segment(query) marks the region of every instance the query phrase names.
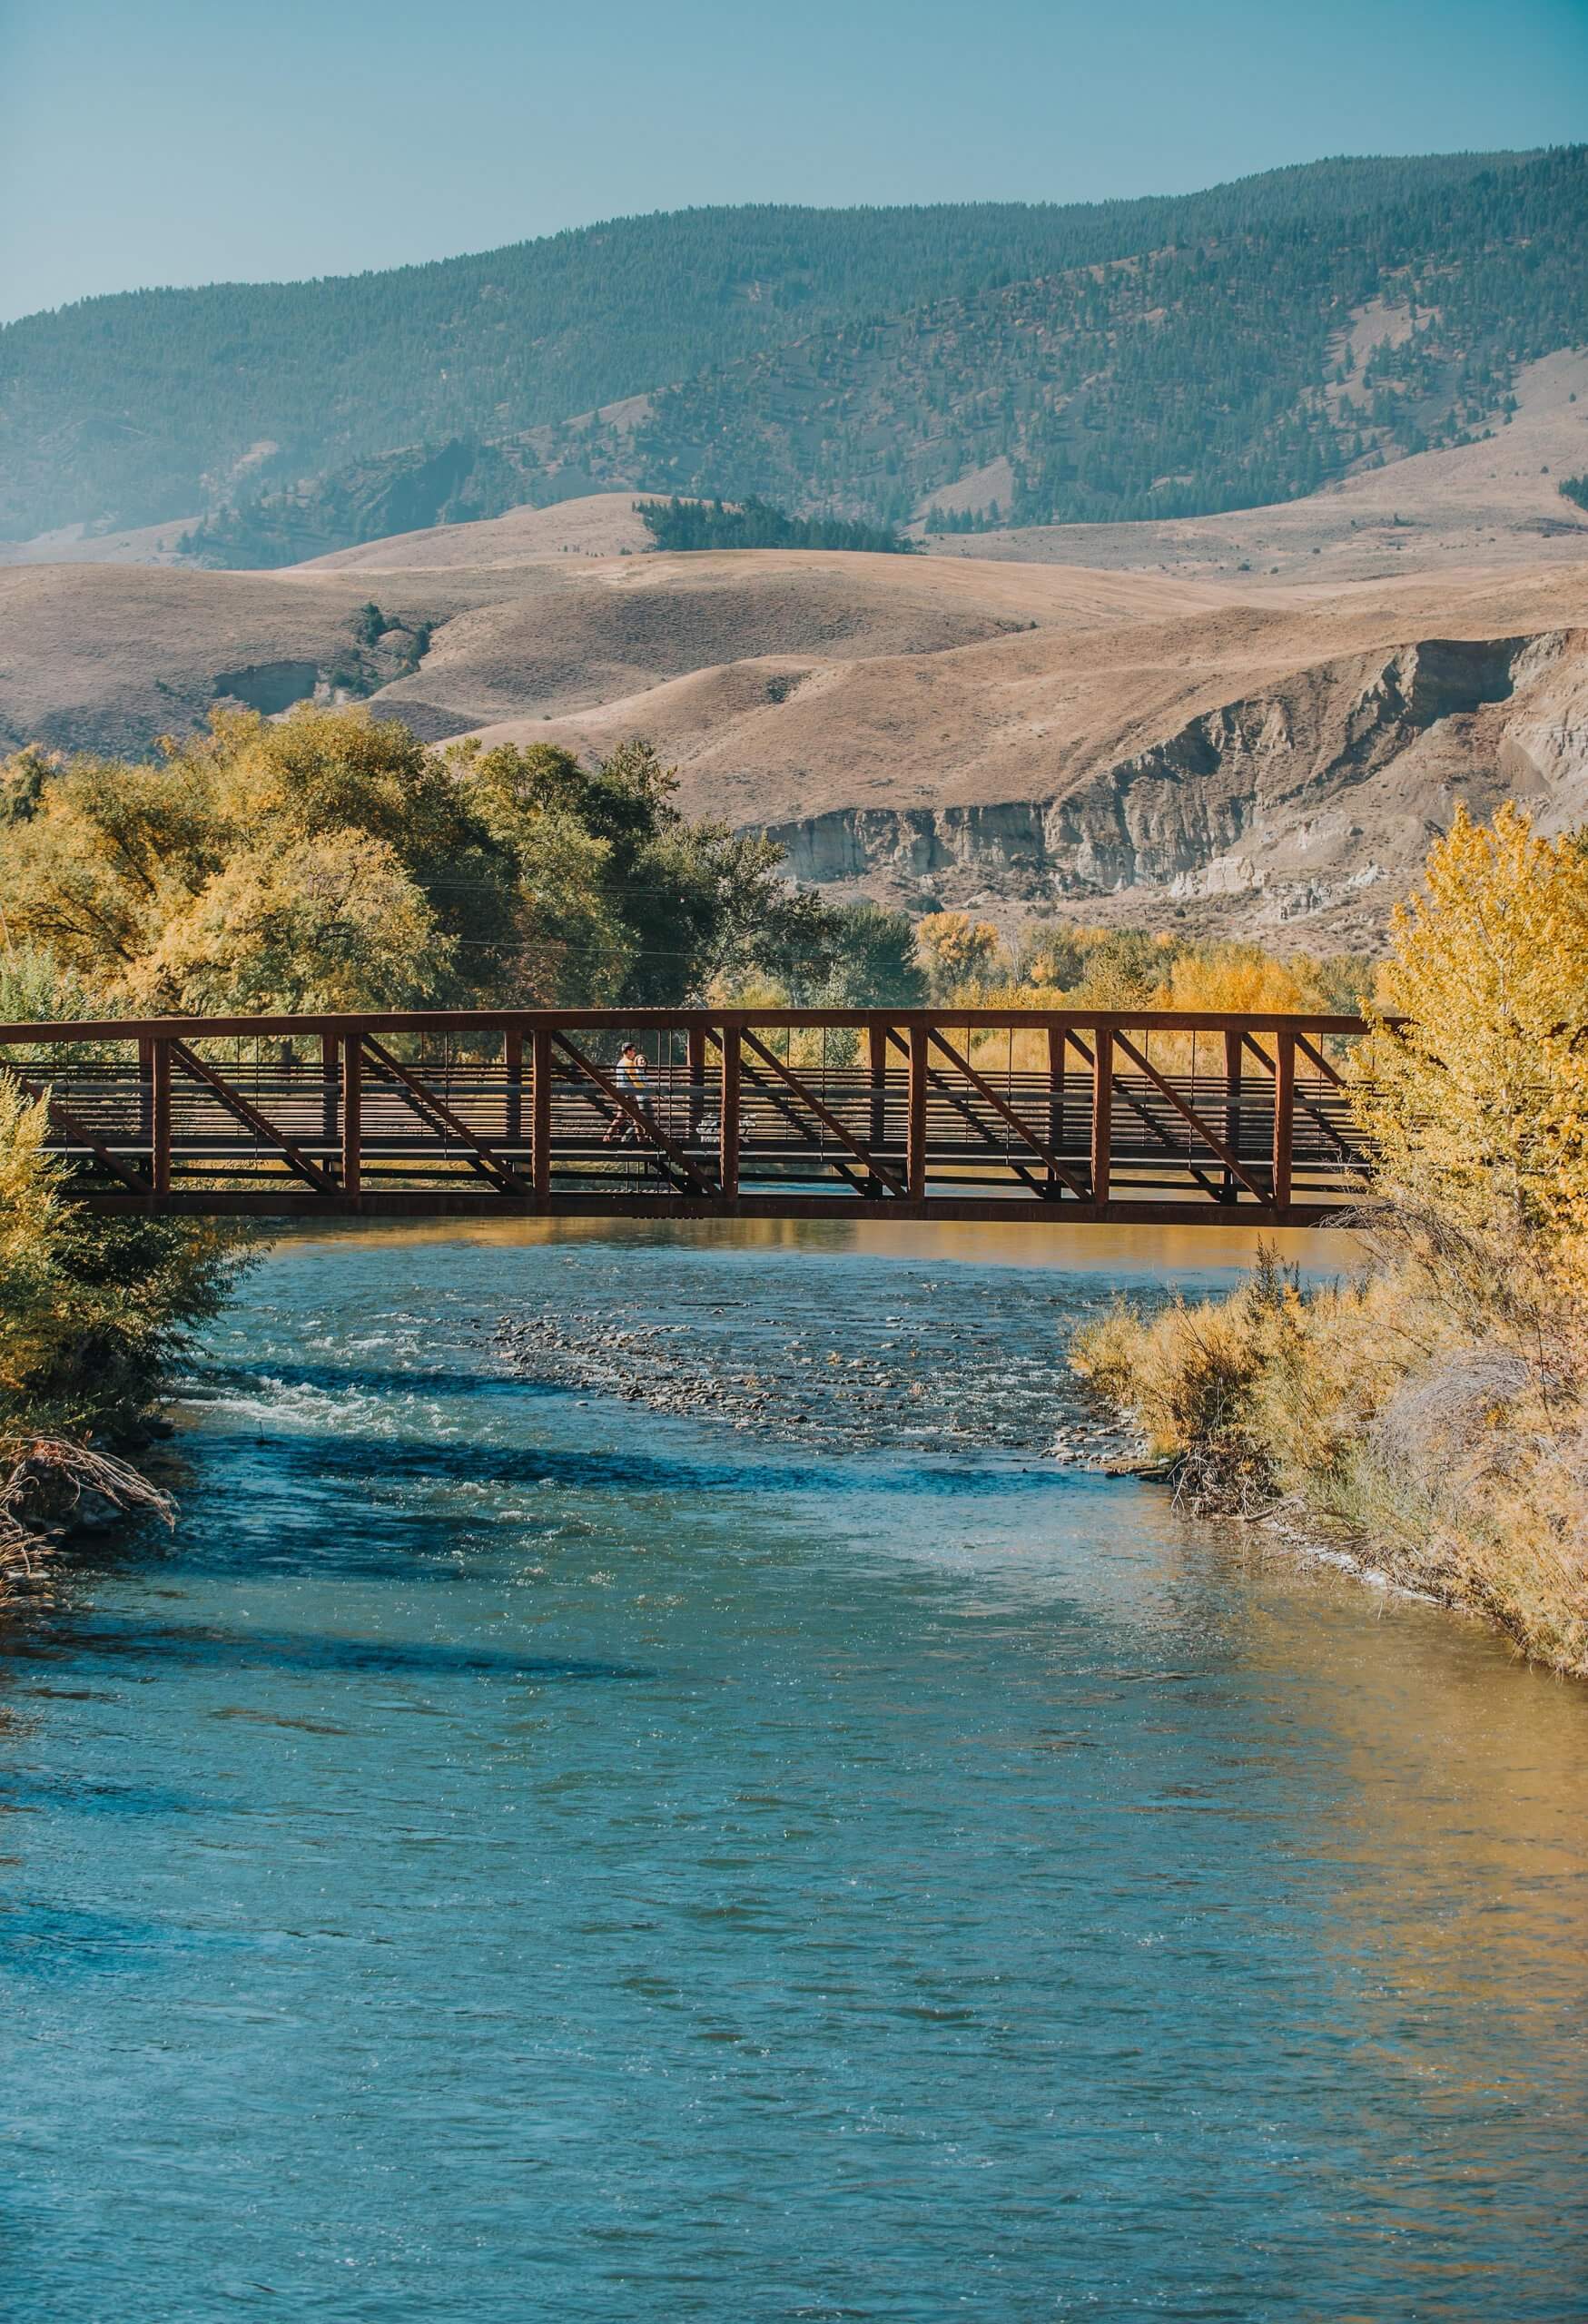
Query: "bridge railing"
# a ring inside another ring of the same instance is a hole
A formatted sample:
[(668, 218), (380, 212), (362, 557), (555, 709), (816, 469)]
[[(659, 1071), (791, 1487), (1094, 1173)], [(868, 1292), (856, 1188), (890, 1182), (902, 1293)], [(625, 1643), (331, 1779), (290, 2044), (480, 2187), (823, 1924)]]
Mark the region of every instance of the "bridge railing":
[[(0, 1025), (0, 1067), (50, 1108), (50, 1147), (71, 1165), (77, 1192), (98, 1206), (269, 1213), (419, 1211), (516, 1205), (547, 1209), (812, 1214), (851, 1201), (962, 1216), (1297, 1220), (1327, 1216), (1359, 1192), (1371, 1161), (1353, 1124), (1342, 1065), (1363, 1024), (1356, 1018), (1159, 1011), (690, 1009), (464, 1011)], [(618, 1068), (625, 1040), (644, 1052), (643, 1087)]]

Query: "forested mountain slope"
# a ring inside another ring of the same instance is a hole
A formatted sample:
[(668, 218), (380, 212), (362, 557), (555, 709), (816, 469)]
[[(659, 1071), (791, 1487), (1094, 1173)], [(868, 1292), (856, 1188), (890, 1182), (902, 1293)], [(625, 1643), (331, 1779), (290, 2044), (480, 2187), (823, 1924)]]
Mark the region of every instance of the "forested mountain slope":
[[(209, 550), (237, 562), (276, 562), (415, 525), (571, 496), (604, 483), (782, 497), (797, 507), (893, 518), (981, 463), (1008, 458), (1020, 519), (1218, 507), (1302, 491), (1366, 450), (1406, 448), (1494, 413), (1514, 363), (1584, 337), (1584, 154), (1332, 161), (1189, 196), (1063, 208), (996, 203), (831, 212), (763, 206), (623, 221), (483, 255), (335, 281), (133, 293), (32, 318), (0, 331), (0, 535), (15, 539), (69, 524), (124, 527), (279, 497), (249, 526), (216, 527)], [(1351, 330), (1377, 300), (1396, 348), (1367, 374), (1336, 379)]]

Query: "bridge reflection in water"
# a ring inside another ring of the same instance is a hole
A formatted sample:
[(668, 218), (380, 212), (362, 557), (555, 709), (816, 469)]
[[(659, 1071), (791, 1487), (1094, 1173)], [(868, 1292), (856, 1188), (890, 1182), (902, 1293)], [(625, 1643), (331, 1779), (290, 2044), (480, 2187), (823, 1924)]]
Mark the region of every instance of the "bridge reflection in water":
[[(637, 1009), (629, 1011), (469, 1011), (0, 1025), (0, 1067), (50, 1106), (50, 1145), (72, 1165), (74, 1191), (100, 1210), (380, 1217), (522, 1209), (564, 1215), (821, 1216), (863, 1201), (876, 1213), (981, 1219), (1307, 1226), (1324, 1221), (1359, 1194), (1368, 1165), (1341, 1079), (1346, 1051), (1366, 1029), (1357, 1018), (1143, 1011)], [(644, 1092), (626, 1088), (616, 1060), (628, 1038), (645, 1053)]]

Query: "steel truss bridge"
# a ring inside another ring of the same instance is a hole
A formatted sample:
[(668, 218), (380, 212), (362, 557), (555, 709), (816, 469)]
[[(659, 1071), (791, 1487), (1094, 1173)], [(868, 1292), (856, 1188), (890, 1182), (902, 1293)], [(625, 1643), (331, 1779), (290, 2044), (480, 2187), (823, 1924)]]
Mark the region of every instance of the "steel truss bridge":
[[(574, 1216), (809, 1217), (867, 1215), (1007, 1221), (1319, 1225), (1359, 1196), (1369, 1165), (1341, 1077), (1346, 1052), (1366, 1029), (1358, 1018), (1155, 1011), (650, 1009), (618, 1011), (469, 1011), (0, 1024), (0, 1069), (49, 1108), (48, 1146), (68, 1164), (73, 1193), (102, 1212), (363, 1218), (511, 1212)], [(646, 1056), (643, 1091), (626, 1088), (616, 1060), (629, 1039)]]

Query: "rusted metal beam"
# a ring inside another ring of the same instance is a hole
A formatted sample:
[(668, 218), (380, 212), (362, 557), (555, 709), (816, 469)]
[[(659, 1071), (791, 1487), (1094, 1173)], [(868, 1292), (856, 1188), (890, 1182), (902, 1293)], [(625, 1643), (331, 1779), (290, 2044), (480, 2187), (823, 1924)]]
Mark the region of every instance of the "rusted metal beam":
[(687, 1141), (693, 1145), (698, 1141), (705, 1110), (706, 1054), (706, 1035), (705, 1027), (692, 1024), (686, 1028), (686, 1063), (688, 1092)]
[[(614, 1215), (670, 1218), (745, 1217), (850, 1221), (925, 1217), (1000, 1224), (1192, 1226), (1241, 1229), (1255, 1226), (1315, 1227), (1352, 1223), (1361, 1215), (1356, 1203), (1312, 1201), (1236, 1207), (1211, 1200), (1113, 1199), (1101, 1205), (1038, 1203), (1021, 1196), (935, 1195), (922, 1203), (890, 1202), (882, 1212), (850, 1194), (751, 1193), (730, 1201), (715, 1192), (705, 1197), (648, 1190), (616, 1201), (610, 1195), (573, 1191), (556, 1194), (544, 1212), (529, 1196), (506, 1196), (474, 1181), (453, 1188), (378, 1188), (366, 1190), (360, 1214), (370, 1217), (478, 1217), (518, 1209), (532, 1215), (607, 1218)], [(161, 1209), (178, 1216), (236, 1216), (292, 1220), (345, 1216), (350, 1206), (340, 1196), (326, 1198), (282, 1181), (275, 1190), (176, 1188)], [(148, 1192), (96, 1190), (77, 1186), (71, 1192), (84, 1208), (112, 1216), (148, 1212)]]
[(725, 1028), (718, 1037), (721, 1050), (721, 1085), (719, 1116), (719, 1184), (723, 1201), (736, 1205), (739, 1199), (742, 1050), (739, 1033), (735, 1028)]
[[(33, 1022), (0, 1022), (0, 1046), (44, 1041), (131, 1043), (146, 1035), (177, 1039), (345, 1037), (350, 1033), (472, 1032), (497, 1034), (514, 1028), (528, 1037), (538, 1024), (570, 1031), (681, 1029), (695, 1024), (714, 1031), (732, 1023), (779, 1029), (909, 1028), (942, 1021), (940, 1011), (899, 1009), (727, 1009), (647, 1007), (628, 1009), (542, 1010), (473, 1009), (74, 1020), (44, 1025)], [(1362, 1017), (1277, 1012), (978, 1009), (954, 1009), (953, 1023), (974, 1029), (1208, 1031), (1241, 1030), (1270, 1034), (1291, 1029), (1317, 1037), (1359, 1036), (1369, 1029)]]
[(1104, 1045), (1110, 1052), (1117, 1034), (1099, 1032), (1097, 1056), (1076, 1031), (1070, 1038), (1093, 1070), (1093, 1186), (1098, 1186), (1098, 1149), (1104, 1148), (1102, 1183), (1107, 1187), (1109, 1149), (1114, 1129), (1114, 1095), (1118, 1092), (1145, 1129), (1151, 1129), (1161, 1147), (1183, 1166), (1189, 1178), (1194, 1178), (1211, 1202), (1220, 1202), (1220, 1195), (1212, 1179), (1180, 1150), (1150, 1107), (1145, 1107), (1129, 1084), (1117, 1078), (1110, 1054), (1107, 1072), (1101, 1068)]
[(1226, 1168), (1260, 1199), (1263, 1190), (1233, 1150), (1189, 1105), (1123, 1032), (1113, 1035), (1117, 1045), (1186, 1121), (1190, 1128), (1203, 1138)]
[(741, 1039), (784, 1083), (862, 1166), (868, 1174), (879, 1179), (895, 1196), (903, 1190), (895, 1176), (826, 1108), (820, 1098), (769, 1050), (749, 1029), (741, 1029)]
[(1335, 1067), (1304, 1034), (1297, 1030), (1296, 1036), (1297, 1047), (1326, 1078), (1337, 1088), (1345, 1088), (1344, 1078)]
[(466, 1159), (507, 1192), (527, 1191), (518, 1172), (425, 1084), (392, 1056), (371, 1033), (362, 1035), (361, 1049), (381, 1076), (397, 1088), (429, 1128), (439, 1123), (445, 1133), (461, 1142), (468, 1149)]
[(881, 1194), (880, 1185), (859, 1175), (840, 1155), (830, 1152), (824, 1144), (819, 1131), (800, 1113), (795, 1104), (774, 1081), (768, 1081), (745, 1062), (743, 1055), (744, 1035), (740, 1032), (725, 1036), (735, 1043), (741, 1091), (746, 1084), (755, 1095), (764, 1099), (821, 1161), (834, 1170), (857, 1194), (867, 1195)]
[[(1228, 1143), (1233, 1150), (1239, 1152), (1242, 1134), (1241, 1088), (1243, 1055), (1241, 1036), (1227, 1031), (1222, 1036), (1224, 1049), (1226, 1089), (1225, 1133)], [(1227, 1172), (1224, 1191), (1229, 1200), (1237, 1200), (1237, 1181)]]
[[(1114, 1076), (1110, 1059), (1108, 1075), (1100, 1076), (1097, 1060), (1078, 1034), (1071, 1032), (1070, 1039), (1088, 1065), (1093, 1067), (1093, 1125), (1092, 1155), (1094, 1184), (1100, 1138), (1097, 1106), (1100, 1093), (1104, 1110), (1103, 1146), (1108, 1147), (1111, 1138), (1111, 1097), (1117, 1092), (1169, 1154), (1180, 1162), (1189, 1174), (1212, 1200), (1221, 1199), (1218, 1186), (1181, 1149), (1152, 1112), (1124, 1082)], [(1106, 1031), (1096, 1036), (1100, 1050), (1106, 1041), (1111, 1047), (1116, 1036)]]
[(1286, 1206), (1291, 1198), (1295, 1111), (1295, 1039), (1292, 1034), (1281, 1033), (1276, 1040), (1277, 1066), (1274, 1110), (1271, 1199), (1277, 1209)]
[(869, 1101), (868, 1144), (873, 1151), (882, 1148), (886, 1139), (887, 1062), (890, 1036), (888, 1029), (872, 1024), (866, 1029), (868, 1060)]
[(505, 1083), (504, 1135), (507, 1145), (517, 1147), (521, 1145), (523, 1133), (522, 1113), (524, 1037), (521, 1030), (512, 1029), (504, 1034), (503, 1055)]
[(156, 1039), (150, 1043), (150, 1131), (152, 1190), (158, 1198), (169, 1194), (172, 1183), (173, 1137), (171, 1044)]
[(548, 1029), (539, 1025), (532, 1033), (531, 1159), (532, 1191), (537, 1201), (543, 1204), (549, 1198), (551, 1181), (551, 1115), (552, 1073), (551, 1035)]
[[(1113, 1033), (1110, 1028), (1098, 1028), (1094, 1036), (1090, 1171), (1090, 1189), (1093, 1204), (1106, 1205), (1110, 1197), (1111, 1157), (1111, 1106), (1113, 1084), (1112, 1056)], [(1083, 1056), (1087, 1055), (1083, 1045), (1077, 1043)]]
[(208, 1088), (222, 1107), (252, 1133), (275, 1147), (292, 1171), (326, 1194), (338, 1194), (337, 1180), (304, 1154), (301, 1149), (180, 1039), (171, 1039), (165, 1045), (172, 1062)]
[[(1298, 1107), (1335, 1142), (1343, 1158), (1358, 1167), (1366, 1167), (1367, 1157), (1333, 1121), (1296, 1086), (1292, 1078), (1292, 1103)], [(1248, 1035), (1238, 1038), (1273, 1078), (1277, 1088), (1279, 1070), (1277, 1058), (1270, 1058), (1255, 1039)], [(1298, 1042), (1298, 1046), (1307, 1047), (1315, 1062), (1323, 1063), (1307, 1044)], [(1345, 1086), (1340, 1077), (1331, 1073), (1331, 1077), (1339, 1088)]]
[[(948, 1077), (931, 1065), (929, 1058), (926, 1072), (928, 1088), (942, 1095), (991, 1153), (999, 1157), (1033, 1194), (1046, 1200), (1046, 1188), (1028, 1166), (1007, 1152), (993, 1131), (984, 1123), (962, 1093), (955, 1088)], [(903, 1034), (894, 1031), (888, 1037), (908, 1060), (908, 1042)]]
[(968, 1060), (956, 1051), (942, 1034), (934, 1029), (929, 1038), (958, 1070), (964, 1074), (987, 1104), (1038, 1154), (1051, 1173), (1062, 1179), (1080, 1199), (1086, 1198), (1087, 1190), (1079, 1176), (1067, 1166), (1047, 1142), (1042, 1141)]
[(341, 1178), (343, 1196), (353, 1205), (360, 1204), (362, 1193), (362, 1125), (363, 1041), (355, 1035), (340, 1041), (341, 1125)]
[(906, 1169), (908, 1197), (913, 1202), (924, 1202), (927, 1181), (927, 1095), (929, 1059), (929, 1031), (923, 1024), (911, 1023), (908, 1033), (908, 1066)]

